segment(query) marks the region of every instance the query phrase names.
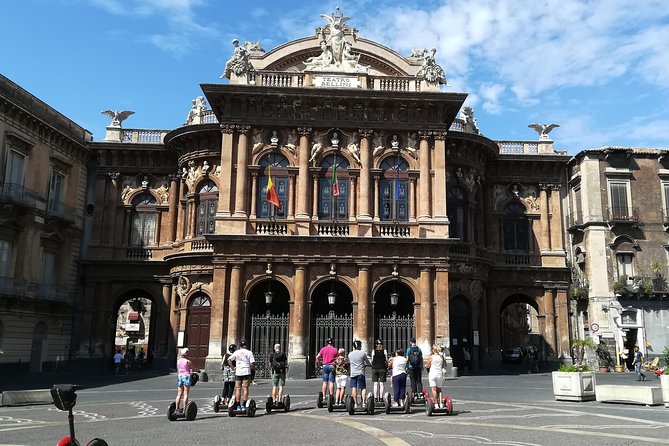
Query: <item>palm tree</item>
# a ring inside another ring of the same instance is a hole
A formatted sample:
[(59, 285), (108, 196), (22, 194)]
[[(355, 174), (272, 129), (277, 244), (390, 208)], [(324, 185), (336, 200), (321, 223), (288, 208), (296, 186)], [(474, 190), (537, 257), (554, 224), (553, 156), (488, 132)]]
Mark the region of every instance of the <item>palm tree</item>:
[(594, 350), (596, 347), (592, 339), (590, 337), (585, 339), (577, 339), (573, 341), (572, 345), (572, 349), (574, 350), (577, 360), (577, 365), (582, 365), (585, 355), (587, 347)]

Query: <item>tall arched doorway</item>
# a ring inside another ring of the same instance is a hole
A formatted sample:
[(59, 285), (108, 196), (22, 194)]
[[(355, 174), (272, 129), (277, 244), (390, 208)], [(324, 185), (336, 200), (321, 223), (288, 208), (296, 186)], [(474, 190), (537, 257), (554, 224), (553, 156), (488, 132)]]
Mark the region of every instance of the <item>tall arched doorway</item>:
[[(154, 312), (154, 306), (152, 300), (145, 294), (141, 292), (133, 292), (127, 295), (118, 308), (117, 313), (114, 343), (115, 351), (119, 351), (125, 356), (126, 353), (130, 353), (131, 363), (127, 365), (134, 368), (138, 368), (142, 366), (144, 362), (149, 362), (153, 355), (152, 334), (155, 328), (152, 323), (152, 316)], [(141, 361), (138, 360), (143, 357)]]
[(389, 354), (398, 349), (405, 350), (409, 345), (411, 338), (415, 337), (414, 303), (415, 299), (411, 289), (397, 280), (393, 280), (380, 286), (374, 297), (375, 339), (381, 340)]
[(313, 292), (310, 308), (311, 322), (310, 346), (307, 361), (310, 376), (315, 376), (315, 358), (318, 352), (325, 344), (328, 338), (333, 339), (333, 343), (336, 348), (342, 347), (349, 351), (353, 340), (353, 308), (352, 304), (353, 298), (351, 291), (342, 283), (336, 280), (330, 280), (319, 285)]
[(465, 364), (464, 355), (464, 348), (466, 347), (472, 353), (472, 321), (471, 306), (467, 298), (462, 295), (457, 295), (450, 299), (449, 307), (450, 339), (450, 353), (453, 360), (453, 365), (463, 371)]
[(290, 297), (287, 289), (280, 282), (268, 280), (256, 285), (250, 292), (246, 305), (246, 311), (247, 319), (245, 332), (256, 361), (256, 377), (271, 377), (271, 370), (268, 364), (270, 355), (273, 351), (273, 346), (277, 343), (281, 345), (282, 351), (287, 352), (288, 342), (289, 320), (290, 307), (289, 303)]
[(42, 371), (42, 366), (47, 350), (47, 343), (48, 329), (46, 323), (40, 321), (34, 328), (33, 332), (31, 350), (30, 373), (38, 373)]
[(539, 353), (540, 358), (545, 358), (546, 350), (547, 346), (539, 332), (539, 327), (538, 312), (534, 300), (527, 296), (518, 294), (509, 297), (504, 301), (501, 307), (500, 318), (500, 344), (503, 351), (513, 349), (519, 347), (524, 350), (531, 346), (535, 347)]
[(210, 327), (211, 305), (211, 301), (208, 296), (204, 293), (199, 292), (192, 297), (188, 306), (186, 340), (186, 344), (189, 349), (189, 358), (192, 362), (195, 369), (204, 369), (205, 365), (205, 360), (208, 354)]

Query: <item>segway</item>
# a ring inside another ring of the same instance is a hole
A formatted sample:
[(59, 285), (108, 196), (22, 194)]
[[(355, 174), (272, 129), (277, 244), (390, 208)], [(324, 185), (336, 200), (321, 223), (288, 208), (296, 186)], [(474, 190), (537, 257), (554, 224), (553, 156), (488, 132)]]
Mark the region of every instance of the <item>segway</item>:
[(375, 412), (375, 405), (374, 398), (373, 394), (369, 394), (366, 399), (365, 404), (357, 408), (354, 400), (352, 396), (348, 395), (346, 399), (346, 408), (350, 416), (358, 413), (373, 415)]
[(408, 393), (405, 397), (404, 401), (404, 405), (399, 407), (393, 406), (392, 402), (392, 398), (390, 393), (386, 392), (383, 399), (384, 401), (384, 405), (385, 413), (388, 414), (395, 412), (395, 413), (399, 412), (407, 414), (411, 414), (411, 403)]
[(283, 410), (283, 412), (287, 412), (290, 410), (290, 406), (291, 400), (289, 395), (285, 395), (281, 401), (273, 401), (272, 397), (270, 396), (267, 397), (265, 410), (268, 415), (273, 411), (278, 411)]
[(217, 413), (219, 412), (222, 404), (222, 400), (221, 396), (217, 394), (214, 398), (213, 401), (212, 407), (214, 412)]
[(349, 398), (351, 398), (350, 394), (346, 394), (344, 397), (344, 401), (338, 404), (335, 402), (335, 398), (333, 396), (329, 396), (327, 403), (327, 408), (328, 412), (333, 412), (336, 410), (344, 410), (348, 411), (348, 408), (346, 402)]
[(453, 415), (453, 404), (449, 395), (444, 397), (441, 391), (439, 391), (439, 396), (443, 398), (442, 403), (443, 408), (437, 405), (437, 400), (434, 399), (429, 395), (427, 390), (424, 391), (425, 405), (425, 412), (427, 416), (431, 416), (435, 414)]
[(250, 418), (255, 416), (256, 412), (256, 404), (253, 399), (249, 399), (244, 406), (239, 406), (235, 400), (232, 400), (228, 407), (228, 413), (229, 417), (234, 417), (238, 415), (245, 415)]
[[(176, 402), (172, 402), (168, 408), (167, 417), (169, 421), (176, 421), (177, 419), (184, 418), (188, 421), (192, 421), (196, 418), (198, 409), (196, 403), (193, 401), (189, 401), (183, 411), (176, 411)], [(199, 375), (194, 372), (191, 375), (191, 386), (195, 386), (199, 379)]]
[(411, 392), (409, 392), (409, 400), (411, 405), (421, 405), (425, 404), (425, 398), (424, 394), (425, 392), (424, 390), (423, 394), (414, 394)]

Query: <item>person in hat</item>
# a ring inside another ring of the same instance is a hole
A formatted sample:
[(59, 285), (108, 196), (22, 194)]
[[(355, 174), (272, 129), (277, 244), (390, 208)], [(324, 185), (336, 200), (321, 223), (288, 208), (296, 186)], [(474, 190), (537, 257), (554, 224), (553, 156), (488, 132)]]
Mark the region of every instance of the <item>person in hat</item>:
[(326, 394), (326, 389), (329, 389), (329, 394), (334, 395), (335, 376), (334, 363), (339, 351), (333, 346), (333, 339), (328, 338), (324, 347), (319, 352), (316, 357), (316, 366), (322, 363), (322, 393), (324, 397)]
[[(182, 348), (178, 356), (177, 362), (178, 382), (177, 380), (178, 389), (175, 401), (176, 405), (176, 413), (183, 413), (184, 410), (188, 402), (188, 397), (191, 384), (191, 374), (192, 362), (187, 358), (189, 350), (188, 348)], [(180, 400), (182, 404), (180, 409)]]
[[(255, 359), (252, 352), (247, 349), (246, 341), (242, 340), (239, 344), (239, 349), (232, 353), (228, 359), (228, 365), (235, 370), (235, 400), (238, 404), (238, 409), (245, 405), (248, 398), (248, 391), (252, 378), (252, 373), (255, 369)], [(243, 399), (241, 399), (242, 393), (243, 388)]]
[(271, 354), (269, 360), (272, 373), (272, 398), (274, 402), (278, 402), (282, 401), (284, 388), (286, 379), (287, 359), (286, 353), (281, 350), (281, 345), (277, 343), (274, 346), (274, 350)]
[(387, 352), (384, 348), (383, 342), (377, 339), (375, 342), (375, 347), (372, 353), (372, 372), (373, 390), (375, 401), (382, 401), (384, 393), (384, 383), (386, 382), (388, 358)]

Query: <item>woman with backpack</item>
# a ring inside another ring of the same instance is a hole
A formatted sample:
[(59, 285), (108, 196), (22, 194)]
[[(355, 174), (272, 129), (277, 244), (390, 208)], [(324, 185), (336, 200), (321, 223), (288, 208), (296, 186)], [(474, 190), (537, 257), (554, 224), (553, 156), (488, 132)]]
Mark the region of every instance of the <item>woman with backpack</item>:
[(386, 381), (388, 358), (387, 352), (384, 348), (383, 344), (381, 340), (375, 340), (375, 348), (372, 354), (372, 372), (373, 390), (375, 402), (382, 402), (384, 393), (384, 384)]
[(412, 338), (410, 346), (406, 351), (406, 355), (408, 362), (408, 370), (411, 383), (411, 389), (413, 398), (422, 398), (423, 396), (422, 376), (423, 362), (422, 350), (416, 345), (416, 338)]

